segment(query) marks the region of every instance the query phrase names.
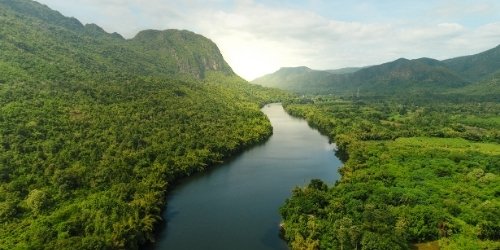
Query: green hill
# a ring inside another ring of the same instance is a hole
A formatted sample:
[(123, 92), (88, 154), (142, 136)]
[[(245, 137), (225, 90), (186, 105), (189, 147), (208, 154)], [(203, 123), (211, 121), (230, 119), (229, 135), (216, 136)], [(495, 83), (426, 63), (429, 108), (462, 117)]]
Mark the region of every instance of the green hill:
[(355, 67), (346, 67), (348, 68), (343, 68), (331, 70), (327, 70), (325, 71), (334, 74), (347, 74), (356, 72), (362, 69), (363, 68)]
[(361, 95), (367, 94), (368, 95), (391, 95), (409, 93), (429, 92), (433, 93), (441, 91), (445, 89), (464, 86), (467, 82), (448, 69), (440, 62), (434, 59), (424, 58), (412, 60), (402, 58), (395, 61), (383, 64), (362, 69), (350, 75), (341, 81), (336, 81), (332, 82), (332, 91), (342, 94), (347, 95), (359, 90)]
[(138, 50), (156, 60), (155, 65), (163, 65), (163, 68), (175, 69), (175, 73), (184, 73), (189, 75), (193, 75), (199, 78), (204, 78), (206, 71), (215, 71), (224, 73), (228, 75), (234, 74), (232, 70), (224, 60), (218, 48), (215, 44), (204, 37), (188, 31), (170, 30), (165, 31), (147, 30), (138, 33), (131, 41), (138, 49)]
[(137, 249), (140, 244), (153, 240), (155, 229), (161, 220), (160, 213), (164, 206), (166, 192), (172, 183), (181, 177), (209, 168), (242, 149), (266, 139), (273, 132), (269, 122), (259, 109), (259, 105), (278, 97), (282, 93), (249, 84), (234, 74), (213, 42), (192, 32), (175, 30), (140, 32), (135, 38), (128, 40), (115, 33), (108, 34), (95, 24), (82, 25), (77, 19), (65, 17), (43, 5), (27, 0), (0, 0), (0, 249)]
[(500, 46), (493, 49), (474, 55), (440, 61), (429, 58), (423, 58), (411, 60), (402, 58), (397, 60), (379, 65), (361, 68), (349, 68), (337, 70), (322, 71), (314, 70), (303, 71), (299, 73), (281, 70), (254, 80), (252, 83), (264, 86), (272, 86), (301, 93), (331, 93), (346, 96), (358, 95), (373, 96), (387, 96), (411, 94), (434, 94), (449, 93), (464, 88), (469, 85), (474, 86), (475, 94), (482, 95), (490, 94), (482, 84), (488, 84), (480, 80), (491, 78), (494, 73), (500, 70)]
[[(233, 74), (231, 69), (224, 60), (217, 47), (212, 41), (192, 32), (175, 30), (157, 31), (152, 30), (140, 32), (134, 39), (126, 40), (116, 34), (108, 34), (95, 24), (83, 25), (75, 19), (65, 17), (60, 14), (41, 5), (25, 1), (16, 1), (4, 0), (0, 2), (3, 6), (1, 19), (4, 26), (0, 34), (2, 39), (0, 60), (16, 65), (21, 70), (29, 74), (38, 69), (32, 65), (44, 68), (45, 73), (53, 73), (47, 77), (64, 79), (68, 77), (94, 78), (100, 75), (118, 75), (167, 76), (177, 74), (184, 74), (201, 79), (208, 71), (221, 72), (225, 74)], [(77, 73), (73, 65), (82, 65)], [(20, 17), (25, 22), (20, 22)]]
[(284, 67), (272, 74), (267, 75), (256, 79), (252, 81), (252, 83), (264, 86), (284, 89), (293, 91), (298, 92), (306, 92), (318, 90), (321, 90), (328, 85), (330, 81), (333, 74), (325, 71), (313, 70), (307, 67), (301, 66), (303, 67)]
[(473, 55), (454, 58), (442, 61), (447, 67), (456, 72), (465, 79), (474, 82), (481, 80), (486, 78), (492, 74), (500, 70), (500, 44), (499, 46), (481, 53)]
[(490, 95), (496, 97), (497, 101), (500, 97), (500, 71), (497, 72), (479, 81), (461, 88), (450, 90), (449, 94), (475, 95)]

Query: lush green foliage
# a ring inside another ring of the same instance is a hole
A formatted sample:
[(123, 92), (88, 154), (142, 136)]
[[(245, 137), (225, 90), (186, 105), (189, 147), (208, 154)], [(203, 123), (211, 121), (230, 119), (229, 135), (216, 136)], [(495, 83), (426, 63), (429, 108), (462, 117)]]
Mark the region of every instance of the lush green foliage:
[(391, 96), (413, 94), (432, 94), (452, 92), (470, 95), (493, 95), (500, 91), (500, 86), (495, 81), (491, 81), (491, 77), (498, 78), (495, 74), (500, 68), (500, 46), (475, 55), (456, 58), (440, 61), (428, 58), (410, 60), (402, 58), (388, 63), (362, 68), (332, 71), (304, 70), (305, 67), (281, 69), (275, 73), (264, 76), (252, 82), (265, 86), (276, 87), (301, 93), (318, 94), (329, 93), (342, 96)]
[(461, 102), (443, 101), (446, 97), (426, 99), (400, 100), (341, 101), (322, 97), (309, 100), (301, 100), (287, 105), (286, 109), (292, 114), (306, 118), (312, 124), (335, 140), (346, 163), (340, 170), (343, 178), (330, 189), (317, 180), (303, 188), (296, 188), (281, 210), (284, 221), (285, 237), (294, 249), (408, 249), (414, 243), (438, 240), (443, 249), (497, 249), (500, 245), (500, 203), (498, 197), (500, 193), (500, 119), (500, 105), (495, 102)]
[(81, 25), (77, 20), (68, 18), (37, 3), (25, 0), (0, 0), (0, 116), (0, 249), (135, 249), (140, 244), (153, 239), (154, 226), (161, 220), (160, 214), (169, 185), (179, 178), (207, 168), (246, 147), (266, 139), (273, 132), (269, 122), (259, 109), (261, 104), (285, 96), (281, 92), (251, 85), (234, 75), (214, 44), (207, 39), (187, 31), (148, 31), (131, 40), (126, 40), (115, 34), (108, 34), (95, 25)]
[(0, 89), (0, 126), (1, 130), (0, 165), (1, 180), (0, 185), (0, 245), (8, 249), (15, 247), (44, 248), (83, 248), (97, 245), (111, 248), (130, 247), (152, 237), (152, 231), (164, 202), (164, 197), (168, 184), (178, 178), (202, 170), (244, 147), (259, 142), (272, 133), (268, 120), (259, 112), (259, 107), (253, 100), (241, 97), (240, 92), (214, 83), (203, 84), (181, 82), (176, 80), (136, 79), (129, 82), (98, 84), (34, 84), (24, 83), (3, 85)]
[(454, 94), (462, 94), (466, 96), (477, 95), (475, 96), (481, 95), (485, 95), (485, 93), (492, 96), (496, 96), (499, 100), (500, 92), (500, 70), (494, 74), (476, 83), (465, 86), (461, 88), (449, 91), (449, 93)]

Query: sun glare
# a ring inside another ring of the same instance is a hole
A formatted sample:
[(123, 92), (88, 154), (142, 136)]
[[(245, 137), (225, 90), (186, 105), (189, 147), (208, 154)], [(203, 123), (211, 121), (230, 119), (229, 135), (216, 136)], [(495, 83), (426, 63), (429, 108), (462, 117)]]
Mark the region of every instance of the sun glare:
[(226, 41), (221, 43), (220, 47), (225, 59), (235, 72), (240, 76), (249, 81), (251, 81), (259, 77), (273, 72), (280, 68), (280, 53), (275, 50), (274, 51), (266, 46), (262, 46), (254, 43), (246, 43), (241, 41)]

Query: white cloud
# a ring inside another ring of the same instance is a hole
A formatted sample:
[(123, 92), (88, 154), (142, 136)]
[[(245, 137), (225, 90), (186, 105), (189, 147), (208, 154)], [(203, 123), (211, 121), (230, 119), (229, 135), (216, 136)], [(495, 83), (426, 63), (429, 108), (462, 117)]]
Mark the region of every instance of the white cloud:
[[(279, 7), (272, 7), (249, 0), (234, 1), (230, 4), (223, 0), (183, 0), (75, 0), (70, 3), (66, 0), (41, 0), (67, 15), (74, 16), (85, 22), (94, 22), (111, 32), (117, 31), (127, 37), (133, 37), (139, 30), (152, 28), (157, 29), (179, 28), (188, 29), (206, 36), (218, 44), (225, 58), (237, 73), (250, 80), (263, 74), (272, 72), (283, 66), (295, 66), (304, 65), (319, 69), (329, 69), (350, 66), (361, 66), (381, 63), (401, 57), (416, 58), (425, 56), (440, 59), (479, 52), (493, 47), (500, 43), (500, 22), (491, 22), (470, 27), (455, 17), (462, 15), (469, 17), (476, 15), (500, 15), (490, 11), (495, 8), (486, 3), (474, 5), (446, 3), (430, 13), (424, 13), (419, 18), (426, 18), (425, 22), (414, 20), (371, 21), (364, 17), (357, 20), (338, 20), (334, 17), (327, 17), (306, 9)], [(370, 9), (374, 6), (360, 4), (358, 8)], [(431, 18), (440, 12), (439, 18)]]

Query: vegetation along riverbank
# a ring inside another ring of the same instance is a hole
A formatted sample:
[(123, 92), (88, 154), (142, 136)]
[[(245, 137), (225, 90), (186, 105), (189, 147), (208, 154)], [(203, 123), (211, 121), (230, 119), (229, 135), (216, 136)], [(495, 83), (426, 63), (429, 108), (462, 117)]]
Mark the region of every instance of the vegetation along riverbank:
[(125, 39), (116, 33), (110, 34), (93, 24), (82, 25), (77, 19), (69, 18), (36, 2), (26, 0), (0, 1), (0, 130), (0, 249), (136, 249), (141, 244), (153, 240), (155, 227), (159, 221), (169, 184), (179, 178), (205, 169), (242, 149), (266, 139), (273, 133), (269, 121), (259, 110), (262, 105), (284, 96), (283, 92), (249, 84), (234, 74), (212, 41), (189, 31), (174, 30), (141, 32), (131, 39)]
[(499, 247), (500, 229), (499, 177), (500, 171), (500, 136), (499, 103), (486, 100), (459, 101), (451, 96), (429, 97), (415, 97), (408, 99), (387, 98), (343, 99), (326, 96), (297, 100), (286, 105), (286, 110), (293, 115), (305, 118), (335, 141), (346, 162), (340, 171), (342, 175), (341, 181), (329, 186), (317, 179), (305, 187), (296, 189), (280, 210), (283, 217), (284, 236), (293, 249), (409, 249), (413, 243), (436, 241), (442, 249), (495, 249)]

